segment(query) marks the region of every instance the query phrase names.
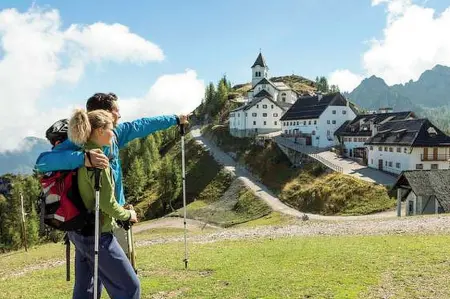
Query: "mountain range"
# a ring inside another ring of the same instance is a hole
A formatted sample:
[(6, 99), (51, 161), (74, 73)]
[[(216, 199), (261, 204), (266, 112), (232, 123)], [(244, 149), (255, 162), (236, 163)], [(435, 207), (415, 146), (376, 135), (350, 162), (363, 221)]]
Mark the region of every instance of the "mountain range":
[(19, 147), (22, 150), (12, 151), (6, 151), (0, 153), (0, 176), (6, 173), (23, 174), (31, 174), (33, 170), (36, 160), (40, 153), (47, 151), (51, 149), (51, 145), (47, 140), (39, 138), (31, 137), (24, 138)]
[(427, 109), (450, 105), (450, 68), (442, 65), (436, 65), (435, 67), (422, 73), (417, 81), (410, 81), (404, 84), (397, 84), (389, 87), (382, 78), (374, 76), (365, 79), (350, 93), (345, 95), (356, 104), (368, 110), (377, 110), (381, 108), (389, 107), (396, 111), (412, 110), (419, 114), (423, 113)]

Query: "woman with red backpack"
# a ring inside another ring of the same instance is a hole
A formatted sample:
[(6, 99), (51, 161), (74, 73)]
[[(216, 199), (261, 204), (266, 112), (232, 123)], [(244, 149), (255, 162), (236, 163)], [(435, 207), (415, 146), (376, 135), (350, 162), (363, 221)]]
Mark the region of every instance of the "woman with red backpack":
[[(116, 220), (137, 222), (136, 212), (132, 210), (127, 210), (118, 203), (115, 197), (115, 187), (110, 168), (101, 170), (99, 188), (100, 232), (98, 252), (94, 253), (95, 233), (94, 229), (68, 232), (69, 239), (74, 243), (78, 254), (77, 258), (85, 259), (86, 264), (91, 266), (75, 270), (76, 274), (73, 298), (94, 298), (94, 290), (89, 287), (93, 285), (94, 256), (98, 253), (98, 290), (96, 298), (100, 298), (103, 285), (111, 298), (126, 298), (135, 299), (140, 298), (140, 284), (137, 276), (130, 262), (113, 234)], [(68, 130), (69, 139), (74, 143), (80, 146), (85, 150), (99, 149), (110, 146), (114, 135), (113, 128), (113, 119), (112, 114), (104, 110), (96, 110), (88, 112), (81, 110), (77, 110), (69, 121)], [(94, 210), (95, 202), (95, 174), (94, 169), (83, 166), (78, 169), (78, 188), (84, 204), (89, 211)]]

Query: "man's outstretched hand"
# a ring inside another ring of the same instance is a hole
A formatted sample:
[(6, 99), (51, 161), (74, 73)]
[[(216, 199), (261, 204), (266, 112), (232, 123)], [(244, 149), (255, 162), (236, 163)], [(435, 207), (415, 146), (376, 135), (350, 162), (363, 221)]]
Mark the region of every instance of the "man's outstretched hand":
[(189, 120), (188, 122), (190, 115), (180, 115), (178, 116), (179, 120), (179, 124), (182, 125), (187, 125), (189, 124)]
[(106, 156), (101, 149), (94, 149), (87, 151), (85, 154), (85, 166), (88, 167), (93, 167), (102, 169), (106, 169), (109, 165), (109, 160)]

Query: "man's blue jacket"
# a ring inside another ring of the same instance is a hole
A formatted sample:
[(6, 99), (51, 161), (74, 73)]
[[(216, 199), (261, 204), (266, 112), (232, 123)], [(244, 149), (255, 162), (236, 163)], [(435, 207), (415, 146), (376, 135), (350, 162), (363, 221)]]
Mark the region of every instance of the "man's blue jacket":
[[(116, 199), (120, 205), (125, 205), (125, 200), (122, 181), (122, 174), (121, 163), (119, 155), (119, 150), (125, 146), (129, 142), (137, 138), (143, 138), (154, 132), (165, 129), (177, 124), (177, 115), (162, 116), (143, 118), (130, 122), (119, 123), (115, 128), (115, 136), (111, 147), (106, 147), (103, 149), (105, 154), (109, 159), (115, 184), (115, 189)], [(35, 169), (42, 173), (59, 170), (72, 170), (80, 167), (84, 165), (84, 154), (80, 147), (74, 144), (69, 140), (67, 140), (57, 146), (51, 151), (43, 152), (38, 158), (36, 162)]]

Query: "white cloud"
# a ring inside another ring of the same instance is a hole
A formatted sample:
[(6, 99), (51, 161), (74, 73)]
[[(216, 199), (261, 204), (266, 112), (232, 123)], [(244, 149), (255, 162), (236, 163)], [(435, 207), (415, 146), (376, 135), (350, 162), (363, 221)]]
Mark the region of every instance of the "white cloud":
[(149, 90), (146, 95), (140, 98), (120, 99), (119, 103), (122, 121), (127, 121), (146, 116), (151, 116), (169, 114), (186, 114), (193, 111), (197, 106), (201, 104), (201, 100), (204, 96), (205, 86), (203, 80), (198, 79), (195, 71), (191, 70), (186, 70), (186, 72), (178, 74), (164, 75), (158, 78), (154, 84)]
[(71, 25), (64, 34), (65, 38), (69, 41), (73, 41), (76, 45), (80, 46), (84, 56), (94, 60), (108, 60), (120, 62), (127, 61), (138, 63), (149, 61), (161, 61), (165, 58), (163, 52), (159, 47), (154, 44), (135, 34), (129, 32), (129, 28), (123, 25), (119, 24), (108, 25), (103, 23), (96, 23), (91, 25), (83, 27), (75, 24)]
[(387, 14), (387, 25), (385, 29), (383, 38), (379, 40), (373, 40), (370, 49), (363, 55), (363, 65), (368, 74), (373, 74), (382, 77), (388, 84), (405, 83), (411, 79), (417, 80), (422, 72), (433, 67), (437, 64), (450, 65), (450, 7), (445, 10), (442, 14), (437, 15), (434, 9), (422, 7), (414, 4), (409, 0), (391, 0), (389, 1), (383, 1), (388, 3)]
[(65, 31), (61, 26), (61, 19), (58, 10), (43, 10), (33, 7), (25, 12), (20, 12), (15, 9), (5, 9), (0, 11), (0, 105), (0, 151), (11, 150), (17, 147), (22, 139), (27, 136), (35, 136), (42, 137), (46, 128), (54, 121), (60, 118), (67, 117), (74, 107), (69, 107), (47, 111), (41, 111), (39, 104), (45, 92), (58, 83), (65, 82), (76, 84), (84, 72), (87, 63), (107, 61), (141, 63), (164, 60), (163, 51), (155, 44), (131, 32), (127, 27), (120, 24), (111, 25), (100, 23), (84, 26), (72, 24)]
[[(390, 85), (407, 82), (411, 80), (417, 80), (424, 71), (432, 68), (437, 64), (450, 66), (450, 5), (442, 14), (437, 14), (435, 10), (415, 4), (410, 0), (372, 0), (372, 5), (387, 4), (386, 13), (386, 26), (383, 31), (383, 37), (379, 39), (371, 39), (370, 48), (363, 54), (362, 65), (364, 69), (364, 76), (375, 75), (382, 78)], [(350, 71), (344, 73), (339, 70), (329, 75), (336, 77), (342, 77), (344, 82), (351, 81)]]
[(358, 86), (361, 81), (363, 80), (363, 76), (357, 75), (346, 69), (340, 69), (333, 72), (329, 75), (328, 80), (330, 85), (335, 85), (339, 86), (340, 90), (343, 91), (351, 92), (354, 88)]

